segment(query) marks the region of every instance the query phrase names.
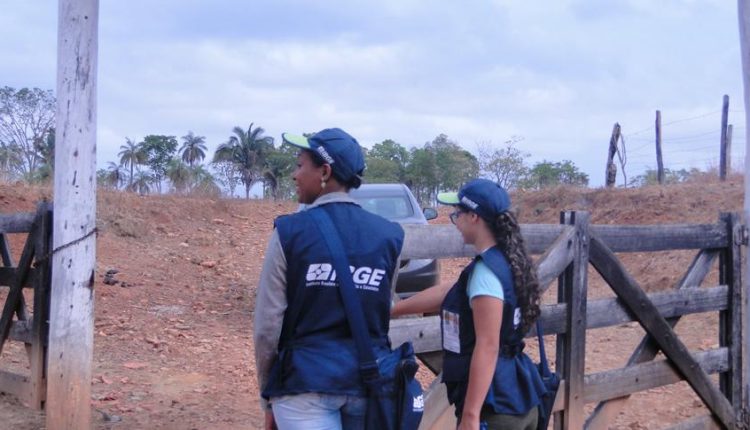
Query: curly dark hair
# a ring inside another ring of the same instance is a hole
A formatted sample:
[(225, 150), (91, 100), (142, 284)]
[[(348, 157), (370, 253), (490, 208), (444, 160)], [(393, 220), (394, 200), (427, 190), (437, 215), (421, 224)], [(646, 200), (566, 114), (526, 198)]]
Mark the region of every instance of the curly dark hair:
[(508, 259), (513, 276), (518, 305), (521, 309), (521, 327), (524, 333), (528, 331), (540, 315), (540, 287), (535, 269), (526, 249), (524, 240), (521, 234), (520, 227), (515, 215), (509, 210), (498, 215), (494, 221), (487, 223), (498, 245)]

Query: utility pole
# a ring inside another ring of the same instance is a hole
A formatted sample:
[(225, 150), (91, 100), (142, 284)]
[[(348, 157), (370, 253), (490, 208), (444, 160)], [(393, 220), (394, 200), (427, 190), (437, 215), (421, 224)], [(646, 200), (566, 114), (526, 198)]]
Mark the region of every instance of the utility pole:
[(54, 185), (53, 250), (51, 257), (52, 271), (48, 357), (46, 420), (46, 428), (50, 430), (75, 430), (91, 428), (91, 380), (93, 353), (95, 254), (96, 244), (96, 153), (98, 19), (99, 5), (98, 0), (58, 0), (57, 98)]

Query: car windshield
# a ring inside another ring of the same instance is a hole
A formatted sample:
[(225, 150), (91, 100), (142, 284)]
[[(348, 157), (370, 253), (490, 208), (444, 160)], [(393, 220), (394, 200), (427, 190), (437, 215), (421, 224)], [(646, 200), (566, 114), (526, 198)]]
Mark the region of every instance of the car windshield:
[(395, 220), (412, 217), (414, 214), (410, 202), (406, 196), (380, 195), (382, 196), (363, 196), (352, 193), (350, 196), (366, 210), (390, 220)]

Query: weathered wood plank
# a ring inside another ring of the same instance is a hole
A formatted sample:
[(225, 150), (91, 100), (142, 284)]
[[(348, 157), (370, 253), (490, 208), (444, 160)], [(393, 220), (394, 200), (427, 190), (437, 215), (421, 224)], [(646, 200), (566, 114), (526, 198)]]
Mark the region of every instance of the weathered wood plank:
[[(585, 377), (586, 388), (585, 401), (591, 403), (610, 399), (619, 398), (638, 392), (679, 382), (684, 379), (680, 373), (671, 365), (669, 360), (662, 359), (591, 374)], [(690, 355), (696, 363), (700, 365), (701, 369), (708, 374), (724, 372), (729, 368), (729, 352), (727, 348), (719, 348), (707, 351), (694, 352)]]
[(638, 286), (615, 256), (593, 233), (590, 239), (590, 260), (596, 269), (628, 307), (638, 318), (639, 322), (658, 343), (662, 350), (684, 375), (691, 386), (716, 416), (728, 427), (733, 426), (734, 422), (732, 405), (712, 383), (709, 377), (694, 361), (685, 346), (676, 335), (671, 327), (649, 300), (645, 293)]
[[(16, 278), (16, 267), (0, 267), (0, 288), (7, 287), (14, 285)], [(22, 286), (24, 288), (33, 288), (34, 282), (36, 282), (38, 271), (36, 268), (29, 268), (27, 274), (26, 279)]]
[(32, 320), (28, 320), (26, 321), (12, 321), (11, 327), (8, 338), (15, 341), (23, 342), (28, 344), (32, 343), (31, 328), (31, 324)]
[(565, 228), (542, 256), (537, 260), (535, 264), (538, 280), (541, 288), (544, 292), (549, 288), (549, 284), (559, 277), (560, 275), (573, 260), (573, 248), (575, 236), (575, 230), (572, 228)]
[[(680, 290), (662, 293), (652, 293), (647, 296), (665, 318), (672, 318), (695, 313), (721, 311), (727, 308), (729, 290), (727, 286), (710, 287)], [(424, 317), (395, 319), (391, 321), (389, 335), (392, 345), (398, 345), (406, 341), (412, 341), (416, 352), (421, 353), (441, 350), (439, 316)], [(593, 329), (614, 326), (637, 320), (619, 299), (612, 298), (589, 300), (586, 312), (586, 328)], [(566, 304), (542, 305), (540, 318), (544, 335), (557, 334), (564, 334), (567, 316)], [(529, 338), (537, 336), (534, 329), (525, 335)]]
[(96, 255), (96, 149), (97, 85), (99, 0), (58, 0), (58, 58), (55, 162), (58, 167), (54, 172), (54, 192), (55, 210), (53, 234), (52, 281), (51, 290), (48, 373), (53, 376), (48, 379), (46, 414), (46, 426), (48, 430), (87, 429), (91, 427), (91, 391), (94, 327), (94, 283)]
[(14, 265), (9, 244), (7, 238), (7, 234), (3, 233), (0, 233), (0, 259), (4, 267), (13, 267)]
[[(699, 286), (708, 274), (718, 254), (717, 250), (702, 250), (694, 258), (686, 273), (675, 287), (680, 294), (684, 290)], [(586, 425), (587, 430), (604, 430), (608, 428), (609, 424), (625, 406), (629, 396), (598, 404), (588, 419)], [(643, 337), (634, 351), (629, 358), (627, 366), (651, 360), (655, 357), (659, 350), (658, 344), (648, 335)], [(671, 327), (675, 326), (679, 320), (679, 314), (671, 315), (664, 314), (665, 317), (673, 317), (667, 320)], [(720, 309), (725, 309), (728, 302), (725, 292), (723, 305)], [(651, 297), (652, 302), (659, 307), (655, 298)]]
[[(589, 229), (614, 252), (646, 252), (687, 249), (705, 249), (726, 247), (729, 242), (729, 236), (722, 224), (671, 224), (669, 225), (592, 225)], [(443, 258), (472, 257), (477, 254), (473, 246), (464, 244), (461, 235), (453, 225), (403, 225), (406, 234), (401, 258)], [(563, 225), (541, 224), (525, 224), (520, 227), (530, 254), (543, 254), (570, 227)]]
[[(434, 225), (403, 225), (405, 233), (405, 239), (401, 255), (403, 259), (422, 258), (443, 258), (472, 257), (476, 255), (476, 251), (472, 245), (464, 244), (461, 236), (455, 226), (447, 224), (438, 224)], [(531, 254), (542, 254), (563, 232), (567, 227), (559, 225), (533, 224), (527, 224), (521, 226), (527, 248)]]
[(35, 214), (31, 213), (0, 214), (0, 233), (26, 233), (31, 231), (34, 220)]
[(47, 203), (41, 203), (38, 208), (38, 232), (36, 236), (37, 264), (36, 270), (39, 275), (34, 282), (34, 300), (33, 304), (34, 316), (32, 325), (29, 360), (30, 364), (30, 392), (29, 405), (33, 408), (40, 410), (43, 408), (46, 397), (46, 370), (45, 365), (46, 359), (49, 312), (49, 295), (51, 279), (50, 254), (51, 250), (52, 218), (52, 207)]
[[(10, 287), (0, 318), (0, 354), (9, 333), (13, 315), (21, 308), (25, 313), (25, 305), (23, 301), (22, 286), (26, 281), (27, 275), (31, 266), (35, 248), (35, 237), (36, 233), (33, 230), (29, 235), (23, 250), (15, 276), (14, 282)], [(19, 313), (19, 317), (24, 316)], [(20, 318), (24, 320), (29, 318)]]
[(565, 272), (563, 285), (561, 289), (565, 291), (567, 319), (566, 324), (567, 332), (563, 337), (563, 351), (565, 359), (561, 370), (558, 366), (556, 370), (566, 382), (564, 393), (566, 408), (562, 416), (562, 428), (566, 430), (582, 429), (584, 421), (584, 391), (587, 296), (587, 281), (589, 254), (589, 214), (585, 212), (572, 212), (566, 215), (566, 221), (575, 227), (575, 239), (573, 243), (573, 261)]
[(712, 415), (702, 415), (696, 417), (690, 418), (667, 428), (666, 430), (719, 430), (723, 428)]
[(742, 351), (743, 342), (742, 331), (742, 311), (744, 296), (741, 280), (742, 260), (741, 262), (742, 227), (738, 214), (722, 213), (720, 217), (722, 222), (726, 225), (727, 233), (732, 239), (729, 246), (721, 252), (719, 271), (720, 282), (731, 286), (731, 292), (727, 309), (721, 312), (719, 318), (719, 345), (728, 347), (730, 352), (730, 369), (726, 372), (721, 374), (719, 379), (721, 390), (733, 404), (737, 415), (742, 408), (742, 387), (743, 383), (742, 360), (743, 356)]
[(29, 396), (29, 388), (28, 377), (2, 370), (0, 370), (0, 391), (14, 396), (20, 399), (27, 399)]
[(639, 225), (635, 226), (615, 225), (600, 225), (592, 226), (591, 231), (613, 252), (647, 252), (686, 249), (702, 249), (727, 247), (730, 238), (723, 224), (673, 224), (671, 225)]

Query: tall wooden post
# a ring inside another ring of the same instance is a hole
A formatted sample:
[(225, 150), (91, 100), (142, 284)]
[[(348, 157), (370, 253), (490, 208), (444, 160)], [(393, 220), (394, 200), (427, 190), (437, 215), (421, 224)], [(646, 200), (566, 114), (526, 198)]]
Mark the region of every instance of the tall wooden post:
[(91, 384), (93, 345), (96, 203), (96, 121), (98, 25), (98, 0), (59, 0), (58, 21), (58, 52), (56, 136), (54, 183), (54, 202), (52, 274), (48, 360), (48, 382), (46, 428), (52, 430), (77, 430), (91, 428)]
[[(745, 115), (745, 128), (750, 127), (750, 0), (738, 0), (738, 15), (740, 39), (742, 71), (744, 93)], [(743, 304), (745, 308), (742, 332), (743, 346), (743, 365), (742, 370), (744, 375), (743, 398), (743, 405), (746, 410), (750, 410), (750, 391), (748, 387), (750, 368), (748, 361), (750, 354), (748, 335), (748, 330), (750, 326), (750, 312), (747, 312), (747, 296)], [(750, 157), (746, 156), (744, 180), (745, 189), (744, 196), (744, 217), (746, 224), (750, 219)], [(749, 288), (748, 281), (750, 277), (750, 264), (745, 263), (745, 274), (743, 282), (745, 290)], [(750, 155), (750, 135), (746, 134), (746, 146), (745, 153)]]
[(721, 181), (725, 181), (727, 174), (727, 148), (728, 122), (729, 96), (724, 94), (723, 100), (721, 126), (720, 149), (720, 157), (719, 176)]
[(612, 132), (609, 145), (607, 162), (606, 169), (606, 187), (610, 188), (614, 187), (616, 178), (617, 169), (614, 163), (614, 156), (617, 151), (617, 143), (620, 137), (621, 129), (619, 123), (615, 123)]
[(657, 169), (657, 180), (660, 185), (664, 183), (664, 170), (662, 158), (661, 137), (661, 114), (659, 110), (656, 111), (655, 130), (656, 147)]
[(725, 161), (727, 174), (729, 176), (732, 172), (732, 160), (731, 152), (732, 146), (733, 124), (728, 124), (727, 130), (727, 134), (725, 142), (725, 154), (726, 163)]

